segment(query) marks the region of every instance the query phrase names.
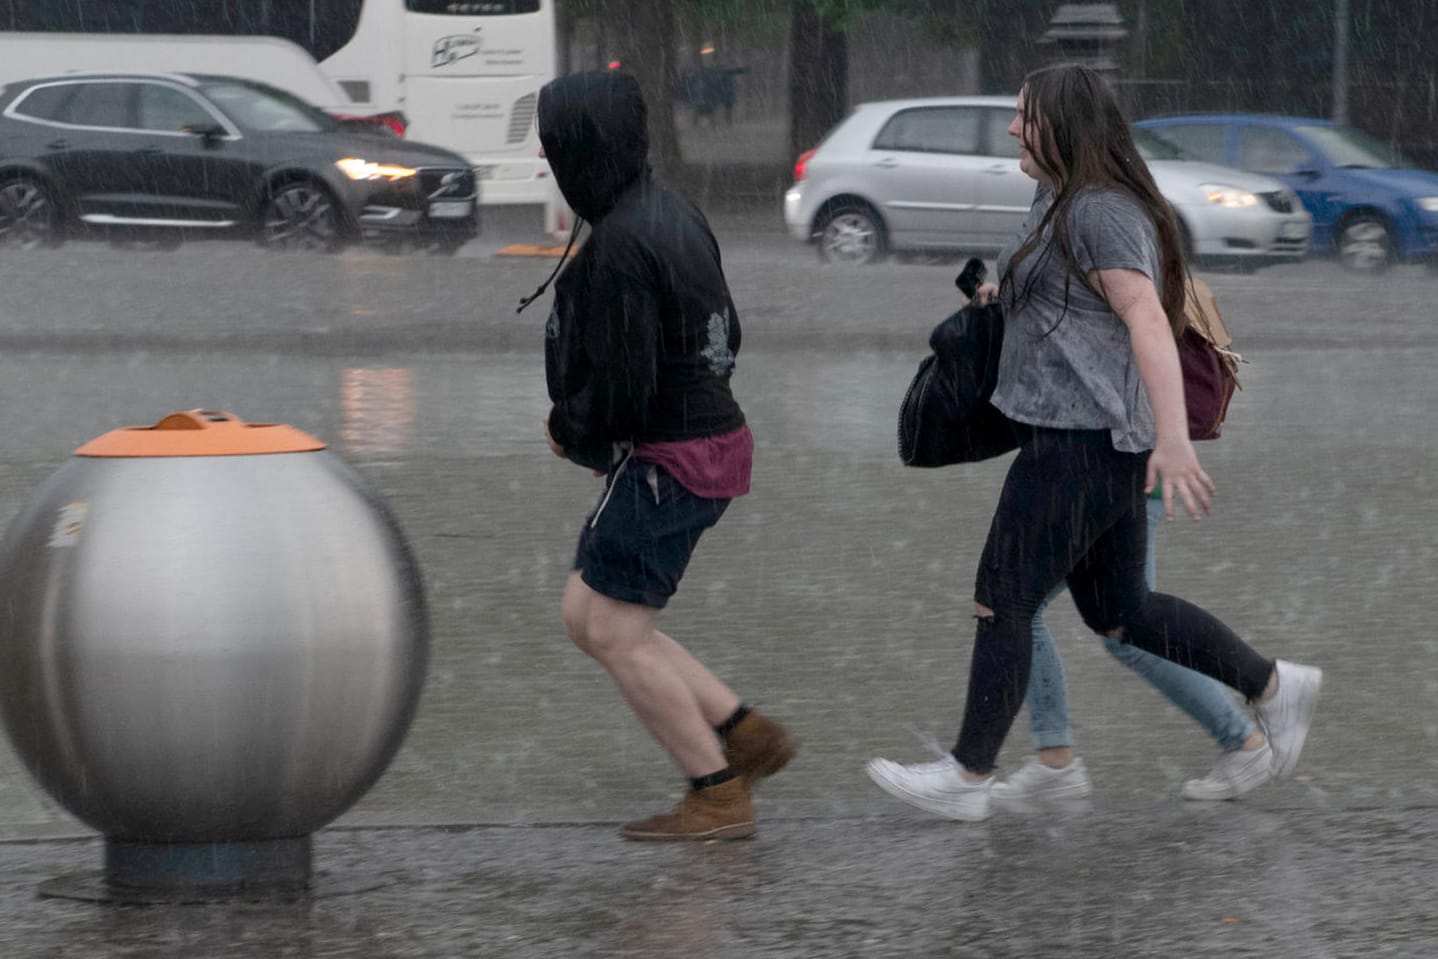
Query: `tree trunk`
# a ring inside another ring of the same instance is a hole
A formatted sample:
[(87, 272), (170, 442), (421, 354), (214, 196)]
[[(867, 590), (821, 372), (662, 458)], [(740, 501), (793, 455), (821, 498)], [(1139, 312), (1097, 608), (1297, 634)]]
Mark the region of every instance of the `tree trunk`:
[(790, 110), (789, 146), (791, 158), (816, 146), (825, 134), (846, 115), (848, 108), (848, 50), (846, 33), (829, 25), (805, 0), (794, 0), (790, 40), (789, 104)]
[(657, 169), (668, 176), (677, 176), (682, 162), (674, 116), (674, 101), (678, 69), (674, 0), (612, 0), (602, 6), (602, 14), (606, 19), (606, 31), (612, 43), (611, 49), (624, 70), (633, 74), (639, 82), (648, 106), (651, 156)]

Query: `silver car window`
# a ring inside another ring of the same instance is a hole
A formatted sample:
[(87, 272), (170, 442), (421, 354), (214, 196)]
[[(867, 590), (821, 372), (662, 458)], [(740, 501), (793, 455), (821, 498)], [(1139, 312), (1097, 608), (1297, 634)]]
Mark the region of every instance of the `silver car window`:
[(1007, 130), (1015, 115), (1014, 109), (988, 109), (984, 110), (987, 142), (986, 150), (988, 155), (1009, 158), (1018, 158), (1020, 150), (1018, 140), (1008, 134)]
[(900, 110), (884, 125), (873, 144), (874, 149), (885, 150), (957, 154), (976, 154), (980, 151), (981, 111), (974, 108), (952, 107), (935, 107)]

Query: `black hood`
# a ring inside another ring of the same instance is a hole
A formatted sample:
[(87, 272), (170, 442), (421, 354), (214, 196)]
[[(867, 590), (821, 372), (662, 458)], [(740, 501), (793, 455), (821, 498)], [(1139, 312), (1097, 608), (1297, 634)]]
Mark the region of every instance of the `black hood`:
[(541, 88), (538, 104), (539, 134), (547, 159), (565, 200), (577, 215), (593, 223), (605, 214), (624, 190), (647, 173), (648, 148), (647, 109), (639, 85), (632, 75), (613, 71), (591, 71), (560, 77)]

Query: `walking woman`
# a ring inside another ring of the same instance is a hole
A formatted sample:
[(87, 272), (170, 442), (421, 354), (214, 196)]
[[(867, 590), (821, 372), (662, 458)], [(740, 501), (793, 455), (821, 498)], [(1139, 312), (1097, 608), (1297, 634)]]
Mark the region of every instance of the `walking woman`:
[(1028, 75), (1009, 131), (1020, 143), (1020, 168), (1040, 184), (1027, 221), (999, 258), (999, 297), (1007, 316), (998, 383), (992, 401), (1022, 431), (1023, 443), (1009, 470), (980, 561), (975, 592), (977, 627), (961, 732), (952, 754), (936, 762), (907, 765), (875, 758), (866, 770), (879, 787), (911, 805), (948, 818), (976, 821), (988, 817), (998, 751), (1022, 704), (1030, 670), (1034, 613), (1053, 587), (1065, 581), (1088, 628), (1221, 680), (1249, 699), (1270, 744), (1275, 779), (1292, 774), (1307, 735), (1321, 682), (1320, 669), (1263, 658), (1213, 615), (1178, 598), (1149, 590), (1145, 583), (1146, 495), (1160, 481), (1167, 518), (1179, 503), (1195, 519), (1209, 510), (1214, 487), (1189, 441), (1176, 336), (1183, 328), (1184, 266), (1176, 220), (1137, 151), (1114, 95), (1097, 72), (1065, 64)]

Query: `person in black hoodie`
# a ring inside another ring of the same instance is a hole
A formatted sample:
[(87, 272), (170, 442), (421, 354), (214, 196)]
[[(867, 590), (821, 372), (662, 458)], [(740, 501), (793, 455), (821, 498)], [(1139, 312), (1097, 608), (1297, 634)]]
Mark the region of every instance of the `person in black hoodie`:
[(546, 379), (552, 407), (544, 427), (552, 452), (605, 477), (605, 490), (584, 525), (563, 600), (563, 619), (570, 639), (606, 669), (639, 719), (690, 780), (691, 787), (674, 811), (629, 823), (621, 831), (633, 840), (740, 839), (756, 832), (749, 790), (753, 782), (782, 768), (796, 752), (796, 742), (784, 727), (744, 705), (737, 695), (679, 644), (654, 628), (658, 614), (673, 595), (700, 534), (719, 520), (732, 498), (747, 493), (754, 441), (729, 385), (740, 343), (740, 323), (723, 273), (716, 239), (696, 206), (656, 184), (648, 165), (647, 110), (635, 78), (619, 72), (588, 72), (559, 78), (542, 88), (538, 105), (540, 139), (559, 188), (577, 216), (591, 225), (590, 236), (558, 278), (545, 332)]

